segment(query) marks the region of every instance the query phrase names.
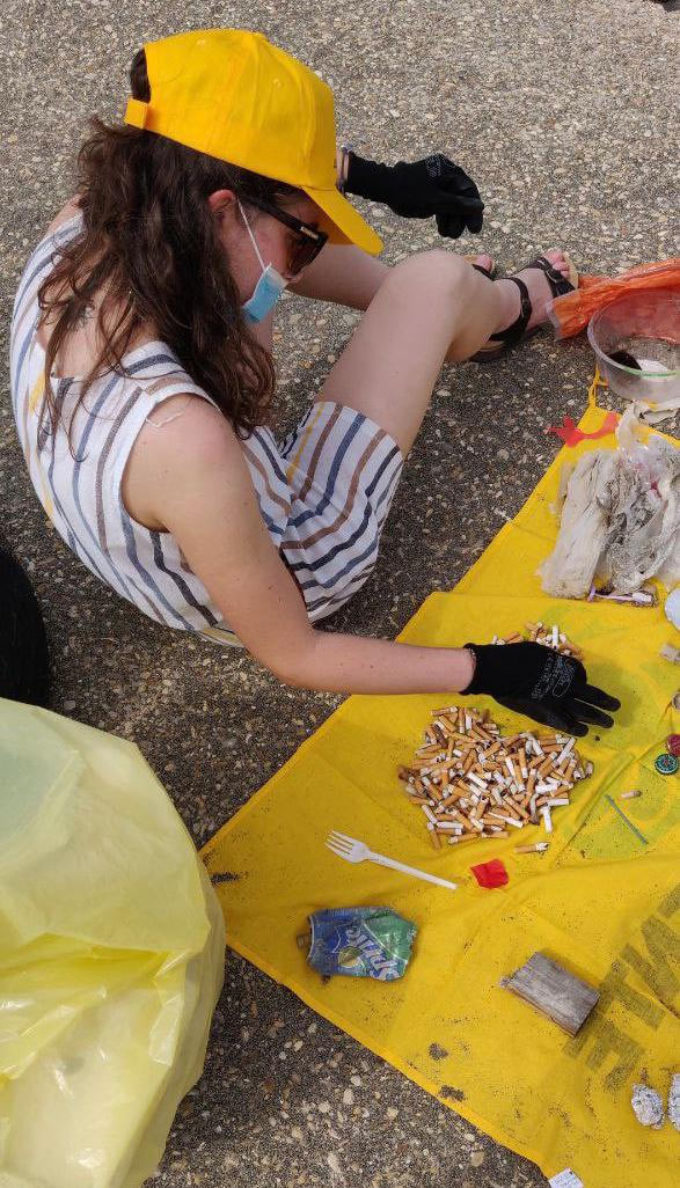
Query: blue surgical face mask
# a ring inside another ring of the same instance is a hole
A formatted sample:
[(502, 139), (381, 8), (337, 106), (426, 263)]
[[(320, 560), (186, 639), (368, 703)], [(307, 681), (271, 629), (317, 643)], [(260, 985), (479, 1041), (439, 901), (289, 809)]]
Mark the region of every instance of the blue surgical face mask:
[(288, 283), (273, 266), (271, 263), (265, 266), (262, 256), (241, 204), (237, 199), (239, 207), (259, 262), (262, 269), (262, 273), (249, 300), (243, 304), (241, 308), (245, 318), (249, 323), (258, 323), (264, 320), (274, 307), (280, 298)]

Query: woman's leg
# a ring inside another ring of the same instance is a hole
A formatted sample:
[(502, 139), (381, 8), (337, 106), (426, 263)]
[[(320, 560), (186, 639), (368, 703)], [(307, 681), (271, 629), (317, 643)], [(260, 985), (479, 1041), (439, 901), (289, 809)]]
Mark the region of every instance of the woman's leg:
[[(392, 266), (352, 245), (327, 244), (312, 264), (305, 269), (299, 280), (289, 286), (292, 292), (303, 297), (335, 303), (358, 310), (365, 311), (392, 270)], [(493, 260), (487, 253), (477, 254), (474, 262), (488, 270), (492, 266)]]
[[(490, 281), (453, 253), (437, 250), (408, 258), (390, 270), (316, 399), (344, 404), (366, 415), (392, 436), (405, 456), (410, 450), (419, 429), (444, 360), (464, 361), (484, 345), (490, 336), (511, 324), (519, 311), (519, 291), (511, 281)], [(545, 276), (536, 270), (519, 273), (527, 285), (535, 309), (530, 326), (545, 319), (545, 306), (551, 294)], [(561, 260), (561, 252), (547, 254)]]

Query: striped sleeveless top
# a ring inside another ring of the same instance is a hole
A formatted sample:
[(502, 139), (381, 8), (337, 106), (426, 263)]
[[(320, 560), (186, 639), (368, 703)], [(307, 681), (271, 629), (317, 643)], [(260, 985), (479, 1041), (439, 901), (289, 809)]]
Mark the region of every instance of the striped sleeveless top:
[[(44, 352), (36, 337), (39, 319), (38, 290), (54, 266), (60, 248), (78, 233), (82, 222), (80, 214), (42, 240), (30, 258), (21, 279), (14, 304), (10, 345), (11, 387), (15, 422), (32, 483), (45, 511), (60, 536), (92, 573), (156, 621), (171, 627), (200, 632), (220, 642), (239, 643), (201, 582), (188, 566), (175, 539), (169, 533), (150, 530), (129, 516), (120, 493), (123, 473), (136, 437), (147, 420), (153, 424), (158, 406), (175, 394), (189, 393), (214, 403), (184, 370), (170, 348), (161, 342), (146, 344), (130, 352), (124, 360), (126, 375), (109, 373), (94, 382), (86, 398), (73, 414), (79, 383), (78, 378), (53, 378), (65, 413), (54, 436), (47, 418), (40, 418), (44, 392)], [(257, 428), (242, 446), (265, 523), (275, 543), (283, 538), (290, 509), (290, 496), (274, 436), (267, 428)], [(71, 449), (66, 432), (73, 416)]]

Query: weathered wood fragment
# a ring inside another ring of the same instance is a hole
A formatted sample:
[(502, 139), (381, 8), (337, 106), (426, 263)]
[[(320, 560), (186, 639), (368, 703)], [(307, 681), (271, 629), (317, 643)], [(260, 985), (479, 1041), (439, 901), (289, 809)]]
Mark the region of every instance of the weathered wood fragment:
[(549, 1017), (571, 1035), (576, 1035), (599, 1000), (599, 992), (538, 951), (518, 970), (502, 983), (505, 987)]

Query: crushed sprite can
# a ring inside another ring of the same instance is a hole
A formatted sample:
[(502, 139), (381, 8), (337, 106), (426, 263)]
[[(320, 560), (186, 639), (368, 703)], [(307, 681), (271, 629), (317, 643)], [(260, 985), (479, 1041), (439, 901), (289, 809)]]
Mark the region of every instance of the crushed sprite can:
[(390, 909), (383, 907), (352, 907), (320, 910), (308, 916), (310, 926), (308, 964), (323, 976), (340, 975), (358, 977), (369, 977), (383, 981), (391, 981), (402, 977), (410, 959), (412, 947), (417, 931), (416, 926)]

